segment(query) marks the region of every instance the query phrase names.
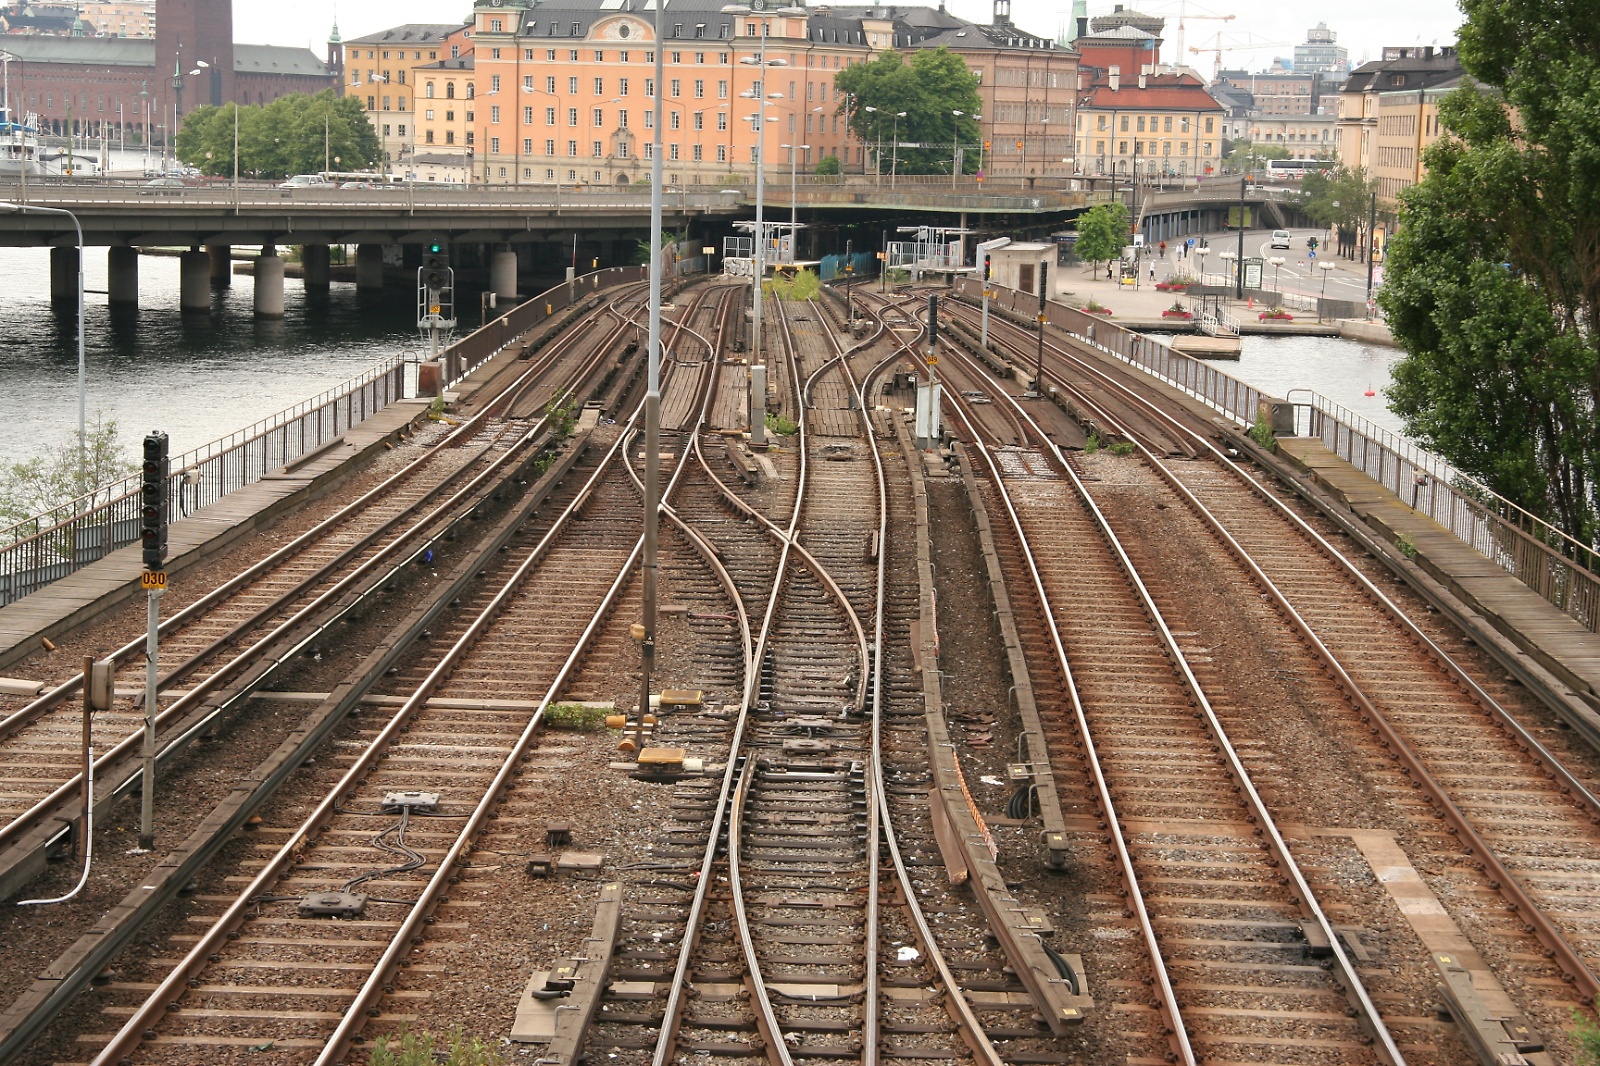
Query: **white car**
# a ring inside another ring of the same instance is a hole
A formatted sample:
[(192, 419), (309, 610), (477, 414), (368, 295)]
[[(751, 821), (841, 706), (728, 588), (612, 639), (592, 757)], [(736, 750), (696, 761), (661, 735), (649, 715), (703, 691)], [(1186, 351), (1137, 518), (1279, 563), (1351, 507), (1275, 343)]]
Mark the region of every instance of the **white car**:
[(315, 187), (330, 187), (329, 183), (319, 175), (309, 174), (300, 174), (292, 177), (278, 186), (282, 189), (295, 189)]
[(1273, 249), (1283, 249), (1288, 250), (1291, 246), (1291, 239), (1290, 235), (1287, 231), (1279, 230), (1272, 234), (1270, 247)]

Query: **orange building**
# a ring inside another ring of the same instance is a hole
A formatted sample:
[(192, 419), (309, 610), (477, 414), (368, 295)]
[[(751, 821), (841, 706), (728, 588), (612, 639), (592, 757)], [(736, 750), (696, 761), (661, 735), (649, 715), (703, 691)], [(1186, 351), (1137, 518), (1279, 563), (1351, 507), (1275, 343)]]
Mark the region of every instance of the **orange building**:
[[(763, 135), (768, 180), (779, 181), (791, 170), (810, 172), (823, 157), (836, 156), (848, 172), (865, 170), (876, 162), (847, 129), (834, 79), (838, 71), (883, 51), (948, 46), (978, 72), (986, 113), (981, 121), (995, 173), (1071, 173), (1074, 53), (1010, 26), (1001, 0), (995, 26), (980, 27), (929, 8), (768, 8), (754, 0), (746, 13), (731, 13), (712, 0), (669, 4), (663, 15), (665, 181), (675, 185), (716, 184), (752, 175), (758, 137)], [(634, 0), (550, 0), (528, 7), (523, 0), (476, 0), (473, 35), (477, 95), (475, 179), (495, 183), (626, 184), (649, 177), (654, 129), (654, 11)], [(756, 98), (767, 96), (765, 123), (757, 112)], [(762, 79), (763, 36), (768, 66)]]
[[(390, 171), (401, 172), (418, 149), (432, 151), (431, 132), (439, 147), (460, 145), (450, 150), (464, 154), (471, 143), (472, 56), (471, 23), (406, 24), (343, 42), (344, 94), (360, 100), (377, 134)], [(450, 86), (450, 107), (434, 102), (446, 99), (446, 86)]]

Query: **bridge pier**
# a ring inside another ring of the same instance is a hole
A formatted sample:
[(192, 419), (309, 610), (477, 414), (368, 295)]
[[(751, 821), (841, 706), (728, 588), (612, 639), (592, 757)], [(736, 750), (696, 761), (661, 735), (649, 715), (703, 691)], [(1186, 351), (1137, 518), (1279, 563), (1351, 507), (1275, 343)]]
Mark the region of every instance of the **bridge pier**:
[(109, 304), (137, 304), (139, 268), (137, 249), (129, 246), (112, 246), (107, 250), (108, 270), (108, 280), (107, 287)]
[(254, 312), (257, 317), (280, 318), (284, 317), (284, 260), (278, 255), (274, 245), (262, 245), (260, 256), (256, 262), (254, 278)]
[(373, 244), (362, 244), (357, 247), (356, 264), (356, 280), (358, 291), (379, 292), (383, 287), (383, 254), (381, 245)]
[(196, 247), (192, 247), (180, 255), (180, 310), (184, 312), (206, 312), (210, 310), (210, 255)]
[(304, 285), (306, 289), (327, 290), (330, 286), (330, 250), (328, 245), (308, 244), (302, 246), (302, 261)]
[(231, 246), (225, 245), (211, 245), (206, 247), (209, 263), (209, 279), (211, 287), (226, 288), (231, 286), (232, 269)]
[(75, 247), (52, 247), (50, 251), (50, 288), (52, 303), (67, 303), (76, 305), (78, 290), (79, 248)]
[(517, 256), (509, 244), (501, 244), (490, 255), (490, 290), (496, 294), (500, 301), (509, 301), (518, 294), (518, 265)]

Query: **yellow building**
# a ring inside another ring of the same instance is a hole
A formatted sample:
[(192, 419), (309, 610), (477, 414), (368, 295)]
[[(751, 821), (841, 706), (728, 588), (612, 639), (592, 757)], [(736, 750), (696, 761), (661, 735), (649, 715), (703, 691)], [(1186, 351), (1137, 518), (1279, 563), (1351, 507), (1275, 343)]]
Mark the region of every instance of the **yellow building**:
[(1442, 131), (1439, 122), (1439, 102), (1462, 83), (1464, 77), (1456, 77), (1416, 91), (1404, 90), (1378, 94), (1377, 120), (1374, 132), (1370, 175), (1375, 180), (1379, 198), (1392, 205), (1397, 203), (1400, 192), (1419, 182), (1427, 170), (1422, 159), (1425, 149), (1440, 137)]
[(96, 2), (92, 0), (78, 5), (80, 18), (94, 27), (94, 32), (99, 36), (131, 38), (155, 38), (155, 4), (151, 2)]
[[(1378, 177), (1380, 138), (1387, 149), (1383, 162), (1389, 178), (1398, 180), (1409, 168), (1414, 182), (1418, 158), (1416, 132), (1436, 128), (1436, 121), (1425, 121), (1421, 113), (1427, 106), (1418, 95), (1433, 86), (1456, 82), (1463, 72), (1453, 47), (1385, 47), (1381, 59), (1364, 64), (1351, 73), (1341, 89), (1336, 130), (1339, 162), (1349, 168), (1360, 168), (1371, 176)], [(1411, 121), (1404, 117), (1407, 95), (1417, 112)], [(1380, 129), (1384, 98), (1389, 98), (1386, 128)], [(1396, 149), (1411, 148), (1413, 160), (1407, 165), (1405, 153)]]
[[(359, 99), (380, 139), (387, 171), (402, 171), (416, 150), (428, 144), (419, 128), (428, 109), (418, 99), (425, 92), (419, 76), (421, 72), (472, 56), (471, 24), (406, 24), (344, 42), (344, 94)], [(471, 120), (463, 117), (465, 109), (451, 108), (459, 114), (453, 121), (437, 117), (429, 127), (440, 140), (447, 128), (454, 131), (453, 144), (459, 143), (463, 152), (470, 142), (467, 136)], [(463, 100), (471, 97), (471, 74), (469, 58), (465, 80), (456, 87)], [(445, 108), (431, 108), (438, 117)]]

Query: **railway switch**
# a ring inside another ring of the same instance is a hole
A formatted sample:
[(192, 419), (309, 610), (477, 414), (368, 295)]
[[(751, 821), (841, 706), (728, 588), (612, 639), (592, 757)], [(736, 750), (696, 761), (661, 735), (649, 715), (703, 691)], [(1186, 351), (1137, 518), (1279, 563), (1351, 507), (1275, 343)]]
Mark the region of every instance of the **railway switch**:
[(300, 917), (318, 917), (353, 918), (360, 917), (364, 911), (369, 896), (362, 893), (334, 892), (311, 893), (299, 902), (298, 909)]

